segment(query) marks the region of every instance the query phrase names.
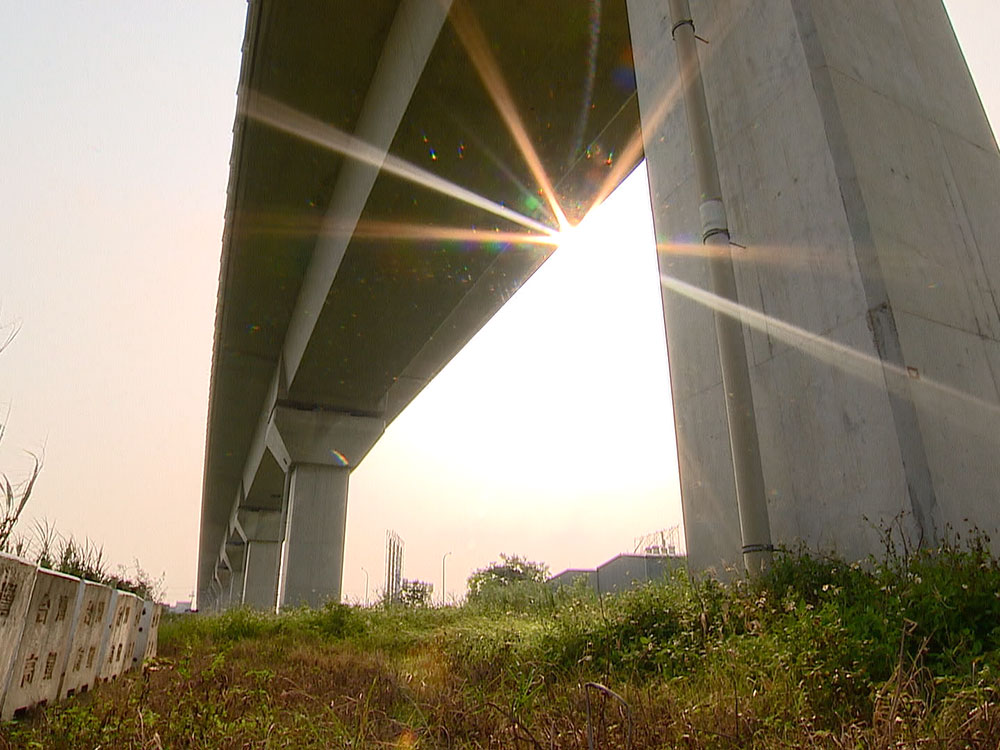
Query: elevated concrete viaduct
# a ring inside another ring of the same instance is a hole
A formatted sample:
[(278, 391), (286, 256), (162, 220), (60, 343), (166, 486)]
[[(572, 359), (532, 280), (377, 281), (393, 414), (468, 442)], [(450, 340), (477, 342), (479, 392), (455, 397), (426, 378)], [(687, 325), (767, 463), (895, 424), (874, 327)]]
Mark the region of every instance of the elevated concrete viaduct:
[[(534, 1), (475, 2), (454, 10), (439, 0), (380, 0), (360, 5), (323, 1), (250, 1), (239, 87), (215, 337), (201, 530), (198, 590), (202, 606), (244, 602), (262, 608), (339, 598), (349, 472), (363, 459), (385, 428), (553, 250), (548, 235), (559, 223), (537, 175), (543, 172), (562, 211), (578, 220), (604, 187), (608, 191), (639, 162), (638, 117), (624, 0), (605, 1), (598, 19), (600, 45), (592, 45), (590, 6), (577, 0), (547, 1), (542, 14)], [(391, 163), (417, 166), (422, 185), (391, 170)], [(346, 139), (354, 157), (346, 158), (337, 148)], [(537, 160), (534, 165), (522, 153), (526, 141)], [(521, 147), (510, 133), (521, 128)]]
[[(711, 0), (691, 0), (715, 142), (723, 196), (700, 196), (695, 185), (668, 5), (658, 0), (453, 0), (384, 0), (363, 5), (250, 0), (240, 80), (213, 355), (198, 581), (201, 607), (310, 603), (339, 598), (349, 476), (392, 420), (548, 256), (547, 231), (561, 227), (560, 210), (576, 221), (646, 155), (661, 269), (689, 560), (696, 569), (740, 564), (741, 541), (713, 315), (738, 314), (743, 324), (767, 505), (774, 543), (833, 549), (855, 558), (880, 549), (876, 526), (900, 516), (899, 533), (926, 543), (969, 520), (988, 530), (997, 524), (1000, 387), (1000, 155), (940, 0)], [(700, 234), (699, 203), (723, 198), (735, 247), (736, 299), (713, 296)]]

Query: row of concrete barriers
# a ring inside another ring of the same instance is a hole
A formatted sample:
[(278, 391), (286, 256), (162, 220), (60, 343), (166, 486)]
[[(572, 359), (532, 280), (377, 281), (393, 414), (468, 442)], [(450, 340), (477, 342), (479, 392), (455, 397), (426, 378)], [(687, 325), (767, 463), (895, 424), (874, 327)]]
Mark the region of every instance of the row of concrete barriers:
[(127, 670), (138, 667), (156, 653), (156, 637), (163, 605), (144, 600), (132, 593), (46, 569), (12, 556), (0, 553), (0, 716), (5, 721), (32, 707), (85, 692), (98, 683), (114, 679)]

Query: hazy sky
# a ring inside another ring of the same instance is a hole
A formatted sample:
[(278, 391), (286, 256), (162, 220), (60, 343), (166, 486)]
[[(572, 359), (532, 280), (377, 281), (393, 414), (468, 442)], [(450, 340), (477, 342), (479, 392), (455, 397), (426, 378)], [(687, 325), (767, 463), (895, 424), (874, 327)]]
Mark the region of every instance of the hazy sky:
[[(30, 465), (22, 451), (44, 449), (46, 464), (24, 523), (46, 517), (63, 532), (103, 543), (108, 559), (166, 574), (168, 600), (186, 597), (194, 588), (214, 311), (245, 5), (237, 0), (195, 2), (0, 0), (0, 322), (21, 321), (21, 334), (0, 357), (0, 405), (11, 404), (7, 435), (0, 447), (0, 470), (17, 479)], [(561, 249), (394, 424), (351, 478), (344, 588), (347, 597), (363, 598), (367, 568), (371, 595), (382, 585), (385, 529), (392, 528), (406, 540), (405, 576), (440, 583), (442, 554), (448, 551), (448, 591), (458, 594), (468, 573), (506, 551), (545, 561), (556, 571), (568, 566), (592, 566), (631, 546), (636, 535), (680, 522), (676, 464), (648, 199), (641, 170), (608, 203), (577, 245)], [(994, 35), (1000, 24), (1000, 4), (992, 0), (949, 0), (950, 12), (989, 113), (1000, 116)], [(610, 246), (616, 248), (616, 265), (600, 262)]]

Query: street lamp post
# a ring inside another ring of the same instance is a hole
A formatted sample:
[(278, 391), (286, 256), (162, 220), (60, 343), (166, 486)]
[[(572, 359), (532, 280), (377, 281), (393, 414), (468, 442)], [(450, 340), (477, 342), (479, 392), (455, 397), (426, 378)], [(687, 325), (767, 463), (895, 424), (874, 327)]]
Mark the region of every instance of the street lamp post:
[(368, 599), (369, 573), (368, 572), (363, 565), (361, 568), (365, 575), (365, 595), (364, 599), (365, 607), (367, 607), (369, 602)]
[(442, 573), (441, 580), (442, 578), (441, 591), (441, 604), (443, 607), (446, 603), (445, 574), (445, 565), (446, 559), (448, 555), (453, 553), (450, 551), (445, 553), (442, 557)]

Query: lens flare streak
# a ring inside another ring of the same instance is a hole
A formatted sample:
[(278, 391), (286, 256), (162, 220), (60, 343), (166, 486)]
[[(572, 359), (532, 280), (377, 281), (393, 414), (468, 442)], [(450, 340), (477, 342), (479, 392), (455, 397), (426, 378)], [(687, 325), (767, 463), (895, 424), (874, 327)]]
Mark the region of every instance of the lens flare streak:
[[(635, 130), (627, 143), (621, 150), (621, 156), (616, 159), (616, 163), (600, 188), (592, 206), (600, 205), (624, 179), (630, 166), (638, 161), (644, 149), (642, 132), (649, 134), (659, 132), (660, 125), (667, 114), (673, 110), (682, 95), (680, 75), (672, 75), (670, 86), (660, 97), (651, 112), (643, 111), (642, 127)], [(735, 24), (734, 14), (727, 14), (725, 25), (718, 28), (710, 28), (707, 33), (714, 39), (726, 39), (733, 29)], [(721, 49), (721, 44), (707, 45), (703, 44), (700, 49), (704, 51), (701, 56), (702, 62), (707, 64), (715, 50)]]
[(541, 235), (485, 229), (433, 226), (391, 222), (360, 222), (355, 233), (355, 237), (364, 238), (395, 240), (408, 240), (432, 242), (446, 241), (480, 243), (498, 243), (526, 244), (556, 247), (564, 240), (560, 235)]
[[(824, 273), (843, 276), (850, 272), (846, 259), (817, 254), (807, 248), (775, 245), (742, 247), (737, 245), (730, 245), (730, 251), (734, 261), (738, 263), (753, 263), (759, 267), (772, 266), (779, 266), (783, 272), (804, 269), (816, 273)], [(672, 242), (656, 244), (657, 255), (672, 257), (711, 258), (719, 256), (720, 248), (697, 243), (679, 243)]]
[[(696, 286), (673, 277), (660, 275), (662, 286), (713, 310), (735, 318), (753, 329), (764, 333), (812, 357), (858, 378), (877, 384), (882, 383), (899, 395), (906, 396), (905, 390), (909, 387), (924, 387), (938, 395), (1000, 416), (1000, 405), (973, 396), (953, 387), (922, 376), (916, 381), (906, 368), (883, 360), (876, 356), (861, 352), (856, 349), (727, 299)], [(943, 401), (936, 401), (936, 408), (945, 409)]]
[(315, 119), (263, 94), (257, 93), (250, 97), (243, 112), (247, 117), (345, 156), (488, 212), (542, 234), (553, 235), (557, 232), (543, 224), (407, 162), (387, 152), (327, 124)]
[(376, 239), (427, 242), (456, 242), (486, 244), (504, 243), (553, 247), (559, 246), (565, 239), (563, 234), (536, 234), (506, 231), (487, 227), (458, 227), (399, 222), (361, 220), (356, 224), (345, 222), (340, 224), (323, 220), (321, 216), (311, 219), (296, 215), (272, 215), (245, 217), (240, 221), (243, 230), (251, 234), (312, 237), (320, 234), (328, 236), (352, 236), (359, 239)]
[[(637, 128), (621, 151), (600, 187), (591, 206), (600, 205), (617, 187), (625, 178), (630, 167), (638, 162), (643, 153), (644, 147), (642, 129)], [(650, 133), (657, 132), (661, 122), (678, 101), (681, 91), (680, 80), (675, 80), (669, 89), (659, 101), (656, 107), (649, 117), (645, 118), (643, 128)]]
[(477, 21), (464, 2), (456, 2), (451, 7), (449, 18), (490, 96), (542, 192), (561, 230), (569, 228), (570, 224), (556, 197), (554, 189), (518, 113), (511, 93), (501, 73), (488, 41)]

